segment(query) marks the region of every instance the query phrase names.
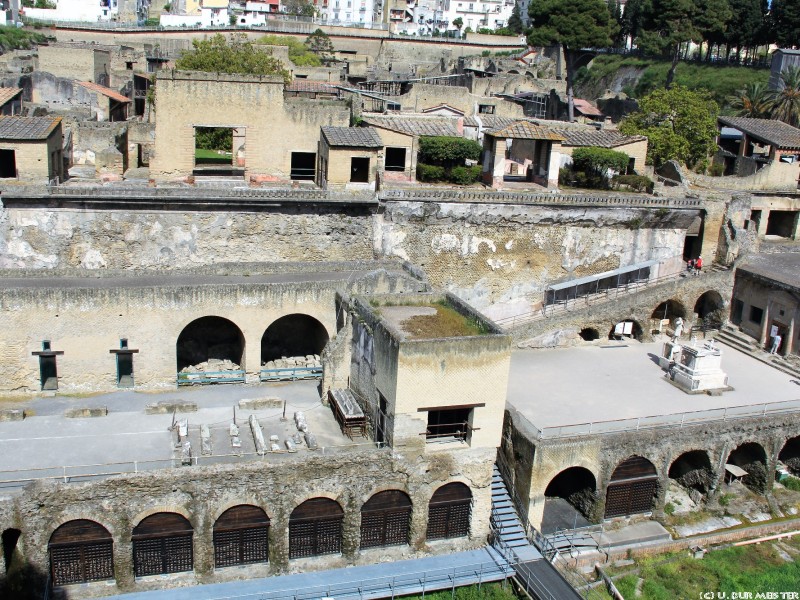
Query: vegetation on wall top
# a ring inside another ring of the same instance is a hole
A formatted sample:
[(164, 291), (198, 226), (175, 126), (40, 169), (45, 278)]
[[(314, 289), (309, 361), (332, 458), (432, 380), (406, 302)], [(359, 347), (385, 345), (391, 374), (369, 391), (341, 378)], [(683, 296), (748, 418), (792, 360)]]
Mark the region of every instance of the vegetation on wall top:
[(267, 49), (259, 48), (253, 44), (243, 35), (232, 35), (227, 40), (223, 34), (217, 34), (206, 40), (196, 39), (192, 41), (192, 50), (185, 52), (176, 62), (177, 69), (221, 73), (259, 75), (276, 75), (282, 77), (287, 85), (291, 80), (291, 75), (284, 67), (282, 62), (274, 56)]

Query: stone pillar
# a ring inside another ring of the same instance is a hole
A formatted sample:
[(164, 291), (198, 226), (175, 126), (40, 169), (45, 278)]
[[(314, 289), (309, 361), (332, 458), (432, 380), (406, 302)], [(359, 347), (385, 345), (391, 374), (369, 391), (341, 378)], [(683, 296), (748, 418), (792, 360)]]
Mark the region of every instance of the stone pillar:
[(495, 142), (494, 152), (492, 156), (492, 187), (497, 188), (502, 188), (505, 167), (506, 141), (505, 139), (496, 139)]
[(800, 240), (800, 211), (796, 211), (795, 214), (792, 234), (791, 235), (791, 239), (796, 240)]
[(795, 323), (795, 316), (793, 315), (789, 322), (788, 329), (788, 333), (783, 341), (784, 349), (784, 354), (788, 356), (789, 354), (793, 353), (794, 349), (794, 341), (796, 336)]
[(768, 301), (768, 302), (764, 310), (761, 326), (761, 333), (759, 341), (761, 348), (763, 349), (767, 343), (769, 338), (769, 328), (770, 316), (772, 301)]
[(548, 168), (547, 183), (547, 188), (557, 188), (558, 186), (559, 171), (561, 162), (561, 144), (557, 142), (550, 142), (551, 146), (550, 157)]
[(416, 493), (410, 492), (413, 502), (409, 535), (409, 543), (412, 548), (416, 550), (424, 550), (426, 542), (429, 502), (432, 491), (425, 493), (421, 493), (419, 489)]
[(114, 538), (113, 549), (114, 571), (117, 587), (121, 591), (132, 591), (135, 586), (133, 551), (133, 547), (131, 537), (132, 529), (126, 518), (120, 525), (125, 528), (119, 536)]
[(762, 208), (761, 211), (761, 216), (759, 220), (758, 225), (757, 234), (759, 238), (763, 238), (766, 234), (770, 211), (768, 208)]
[(193, 537), (193, 566), (195, 575), (200, 583), (213, 582), (214, 568), (213, 525), (208, 525), (204, 518), (196, 527), (193, 523), (194, 530)]
[(271, 516), (270, 525), (268, 532), (269, 560), (273, 570), (277, 572), (287, 571), (289, 564), (289, 513), (284, 510), (278, 510)]
[(360, 513), (361, 504), (358, 500), (352, 488), (349, 488), (339, 500), (343, 504), (344, 514), (342, 526), (342, 554), (348, 563), (354, 563), (358, 557), (360, 544), (361, 511)]

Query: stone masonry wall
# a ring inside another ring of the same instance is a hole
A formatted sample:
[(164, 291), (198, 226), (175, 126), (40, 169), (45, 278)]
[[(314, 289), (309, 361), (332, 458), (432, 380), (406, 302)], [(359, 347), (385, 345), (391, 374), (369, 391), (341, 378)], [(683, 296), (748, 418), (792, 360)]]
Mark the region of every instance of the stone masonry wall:
[[(633, 455), (645, 457), (656, 467), (661, 485), (654, 509), (655, 514), (663, 511), (665, 492), (667, 488), (669, 466), (683, 453), (694, 450), (706, 451), (717, 482), (721, 481), (724, 474), (724, 465), (731, 452), (744, 443), (755, 442), (762, 446), (767, 456), (767, 473), (774, 473), (778, 455), (788, 439), (800, 435), (800, 414), (794, 413), (756, 418), (742, 418), (681, 427), (665, 427), (603, 435), (591, 435), (569, 438), (536, 440), (514, 409), (507, 411), (506, 419), (522, 442), (519, 448), (515, 447), (516, 438), (504, 438), (504, 455), (527, 449), (531, 443), (535, 451), (523, 464), (530, 464), (530, 488), (516, 485), (520, 500), (526, 502), (532, 524), (539, 528), (544, 508), (544, 494), (548, 484), (561, 471), (574, 466), (586, 468), (593, 474), (597, 483), (598, 502), (595, 509), (597, 519), (603, 516), (606, 491), (612, 472), (620, 462)], [(768, 478), (768, 490), (773, 479)]]
[(597, 208), (510, 204), (475, 204), (438, 202), (388, 201), (383, 214), (376, 216), (376, 242), (382, 255), (400, 257), (423, 268), (434, 286), (444, 287), (479, 309), (524, 298), (536, 300), (546, 284), (611, 270), (621, 266), (652, 259), (661, 260), (681, 254), (686, 229), (698, 211), (691, 210), (655, 210), (643, 208)]
[[(489, 532), (492, 460), (494, 451), (465, 451), (428, 455), (400, 456), (390, 451), (372, 449), (327, 456), (321, 455), (302, 461), (278, 457), (236, 464), (178, 468), (111, 477), (102, 481), (68, 484), (47, 481), (29, 485), (23, 494), (0, 500), (0, 532), (13, 527), (23, 532), (17, 545), (22, 558), (39, 573), (48, 572), (47, 543), (53, 531), (68, 520), (86, 518), (96, 521), (108, 529), (114, 540), (114, 566), (116, 585), (101, 582), (69, 587), (69, 598), (83, 598), (272, 575), (334, 568), (464, 550), (483, 546)], [(163, 511), (176, 512), (187, 518), (193, 527), (194, 572), (134, 579), (131, 538), (132, 528), (146, 516)], [(264, 509), (269, 517), (269, 563), (233, 569), (215, 569), (212, 537), (214, 522), (226, 509), (242, 504), (254, 504)], [(322, 496), (338, 501), (344, 511), (342, 554), (288, 560), (288, 523), (292, 510), (304, 500)], [(360, 550), (360, 508), (374, 493), (390, 489), (404, 490), (413, 502), (410, 545)], [(464, 482), (474, 493), (469, 537), (426, 542), (428, 502), (437, 487), (452, 481)]]

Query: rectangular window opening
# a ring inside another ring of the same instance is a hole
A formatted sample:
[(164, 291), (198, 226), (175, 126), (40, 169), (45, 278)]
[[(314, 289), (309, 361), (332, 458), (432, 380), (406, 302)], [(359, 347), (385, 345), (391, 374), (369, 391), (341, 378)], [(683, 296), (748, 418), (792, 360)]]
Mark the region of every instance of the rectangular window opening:
[(495, 114), (495, 106), (493, 105), (479, 105), (479, 114)]
[(291, 152), (291, 165), (290, 176), (291, 180), (301, 181), (305, 180), (314, 182), (316, 173), (316, 153), (310, 152)]
[(761, 324), (763, 319), (763, 309), (755, 306), (750, 306), (750, 312), (749, 317), (750, 321), (757, 324)]
[(444, 408), (428, 410), (428, 422), (426, 432), (426, 440), (429, 442), (437, 442), (458, 441), (469, 442), (471, 435), (472, 428), (470, 424), (472, 417), (473, 408), (457, 408), (451, 409)]
[(211, 171), (216, 175), (226, 174), (233, 175), (236, 167), (244, 168), (244, 144), (245, 140), (243, 127), (239, 129), (228, 127), (195, 127), (195, 174), (201, 174)]
[(11, 149), (0, 149), (0, 178), (15, 178), (17, 174), (16, 167), (15, 150)]
[(405, 170), (406, 158), (406, 148), (397, 148), (387, 147), (385, 157), (385, 171), (399, 171), (401, 172)]

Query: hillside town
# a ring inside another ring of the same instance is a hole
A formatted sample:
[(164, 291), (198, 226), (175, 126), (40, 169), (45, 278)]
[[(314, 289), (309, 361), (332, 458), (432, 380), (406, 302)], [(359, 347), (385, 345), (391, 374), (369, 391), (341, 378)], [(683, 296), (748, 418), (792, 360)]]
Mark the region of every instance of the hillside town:
[(682, 0), (488, 0), (478, 3), (443, 0), (174, 0), (158, 7), (145, 0), (12, 0), (0, 10), (0, 164), (0, 598), (63, 598), (331, 600), (411, 597), (559, 600), (624, 598), (793, 597), (800, 575), (800, 45), (800, 13), (792, 0), (687, 3)]

